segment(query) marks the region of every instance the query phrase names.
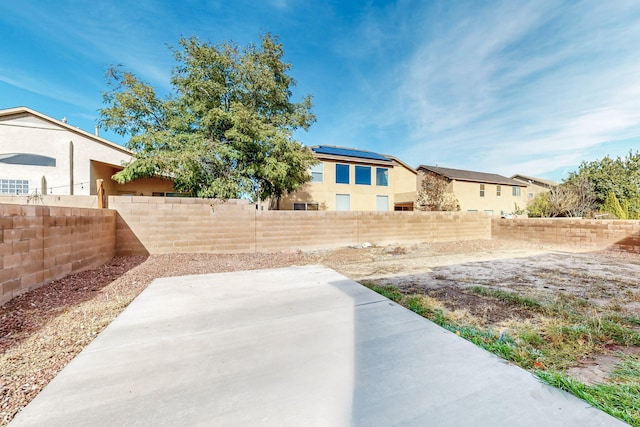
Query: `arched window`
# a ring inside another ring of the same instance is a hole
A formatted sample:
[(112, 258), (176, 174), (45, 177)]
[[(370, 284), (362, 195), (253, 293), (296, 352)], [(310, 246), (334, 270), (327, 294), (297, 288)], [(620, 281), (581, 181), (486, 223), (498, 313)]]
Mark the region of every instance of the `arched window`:
[(6, 153), (4, 154), (0, 154), (0, 163), (34, 166), (45, 166), (56, 167), (56, 159), (46, 156), (34, 154), (22, 153)]

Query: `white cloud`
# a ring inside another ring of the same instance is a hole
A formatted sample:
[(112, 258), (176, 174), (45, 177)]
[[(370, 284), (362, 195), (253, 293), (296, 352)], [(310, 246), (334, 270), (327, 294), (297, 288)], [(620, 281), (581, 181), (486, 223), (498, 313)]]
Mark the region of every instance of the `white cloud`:
[[(588, 152), (600, 147), (604, 155), (608, 142), (632, 137), (640, 131), (639, 63), (635, 45), (640, 45), (640, 33), (636, 17), (640, 17), (640, 9), (626, 4), (616, 6), (585, 3), (561, 6), (535, 2), (524, 6), (506, 3), (447, 17), (436, 36), (429, 38), (399, 68), (406, 79), (399, 91), (397, 104), (407, 115), (406, 123), (411, 127), (412, 145), (405, 148), (402, 155), (421, 159), (419, 163), (431, 163), (506, 174), (521, 173), (529, 174), (549, 172), (578, 164)], [(472, 12), (478, 19), (469, 18)]]

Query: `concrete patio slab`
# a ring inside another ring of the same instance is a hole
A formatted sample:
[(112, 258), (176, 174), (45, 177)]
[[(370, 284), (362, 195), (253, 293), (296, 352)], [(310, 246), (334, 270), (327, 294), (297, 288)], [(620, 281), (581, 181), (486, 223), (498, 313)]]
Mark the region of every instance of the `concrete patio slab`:
[(202, 425), (241, 426), (246, 425), (287, 426), (383, 426), (400, 425), (433, 426), (613, 426), (624, 424), (568, 394), (541, 383), (529, 373), (498, 358), (332, 270), (315, 266), (157, 279), (46, 387), (14, 420), (10, 426), (183, 426)]

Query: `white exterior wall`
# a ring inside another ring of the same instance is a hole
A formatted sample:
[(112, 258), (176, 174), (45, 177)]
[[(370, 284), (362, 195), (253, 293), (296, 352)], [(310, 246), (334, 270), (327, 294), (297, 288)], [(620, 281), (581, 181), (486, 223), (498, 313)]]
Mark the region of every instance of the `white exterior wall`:
[(90, 166), (92, 160), (119, 166), (132, 159), (130, 153), (125, 148), (80, 130), (76, 131), (70, 126), (45, 119), (29, 113), (24, 113), (18, 115), (0, 116), (0, 154), (15, 153), (35, 154), (54, 158), (56, 162), (55, 167), (47, 166), (19, 165), (0, 163), (0, 179), (17, 179), (29, 181), (29, 193), (33, 194), (36, 189), (41, 192), (41, 178), (45, 176), (47, 183), (47, 194), (58, 195), (70, 195), (70, 143), (73, 143), (73, 195), (91, 195), (92, 180)]

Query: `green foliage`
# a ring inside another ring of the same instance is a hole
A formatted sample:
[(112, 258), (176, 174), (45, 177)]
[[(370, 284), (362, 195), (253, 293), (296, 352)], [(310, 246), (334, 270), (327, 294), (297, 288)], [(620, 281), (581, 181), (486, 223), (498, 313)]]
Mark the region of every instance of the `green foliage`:
[(494, 289), (478, 286), (469, 287), (469, 291), (478, 295), (493, 297), (500, 300), (516, 304), (526, 308), (530, 308), (534, 309), (542, 307), (541, 303), (531, 298), (521, 296), (514, 292), (506, 291), (499, 289)]
[(517, 203), (514, 203), (514, 209), (513, 214), (516, 215), (522, 215), (525, 213), (525, 209), (519, 207)]
[(621, 206), (622, 211), (626, 211), (626, 218), (633, 219), (640, 219), (640, 152), (635, 152), (630, 151), (626, 156), (613, 159), (607, 156), (600, 160), (582, 163), (577, 172), (571, 173), (566, 182), (572, 182), (581, 178), (586, 178), (592, 183), (595, 195), (596, 203), (601, 210), (608, 211), (604, 206), (610, 193), (614, 193)]
[(604, 384), (592, 386), (588, 386), (557, 372), (550, 372), (538, 371), (537, 374), (542, 380), (556, 387), (569, 392), (582, 399), (597, 408), (601, 409), (633, 426), (640, 427), (640, 384), (636, 383), (626, 384)]
[(592, 183), (585, 177), (579, 177), (551, 188), (549, 192), (540, 194), (528, 205), (529, 217), (583, 217), (592, 214), (595, 207), (595, 197)]
[(531, 201), (527, 207), (528, 215), (530, 217), (536, 217), (538, 218), (543, 217), (547, 217), (551, 216), (551, 205), (549, 199), (549, 192), (540, 193)]
[(176, 190), (201, 197), (235, 198), (248, 193), (255, 199), (278, 198), (311, 180), (307, 170), (316, 162), (310, 150), (293, 138), (294, 130), (301, 128), (307, 130), (315, 120), (309, 95), (298, 103), (291, 101), (294, 80), (287, 74), (291, 65), (283, 62), (283, 48), (276, 38), (268, 34), (262, 36), (260, 46), (250, 45), (241, 50), (235, 43), (207, 44), (195, 38), (181, 39), (174, 55), (178, 65), (174, 68), (171, 80), (173, 91), (166, 99), (160, 99), (152, 87), (138, 80), (136, 76), (113, 66), (107, 72), (109, 91), (102, 95), (106, 107), (100, 110), (102, 126), (129, 137), (128, 147), (136, 153), (136, 158), (114, 177), (118, 182), (126, 182), (142, 177), (165, 176), (174, 180)]
[(602, 211), (614, 216), (615, 218), (620, 219), (627, 219), (627, 210), (623, 208), (618, 199), (613, 191), (610, 191), (607, 195), (600, 209)]

